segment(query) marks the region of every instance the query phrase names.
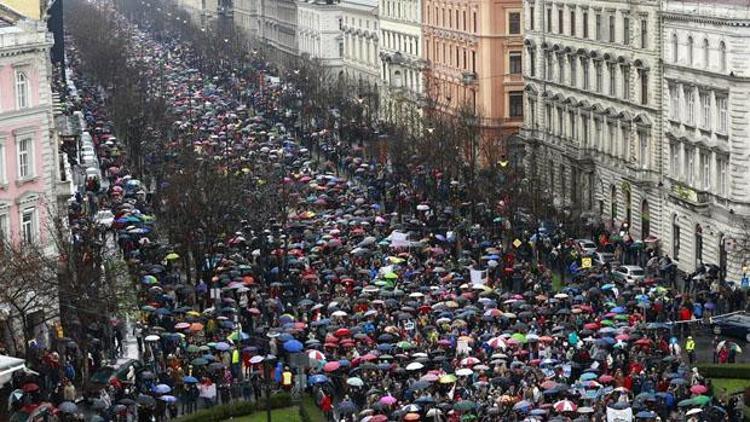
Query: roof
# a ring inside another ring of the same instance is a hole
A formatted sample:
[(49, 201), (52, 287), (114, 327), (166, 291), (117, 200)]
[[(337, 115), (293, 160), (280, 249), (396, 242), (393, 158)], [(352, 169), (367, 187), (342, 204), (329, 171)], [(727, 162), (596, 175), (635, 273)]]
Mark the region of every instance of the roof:
[(6, 5), (0, 3), (0, 27), (5, 27), (14, 25), (18, 21), (24, 18), (24, 16), (15, 10)]

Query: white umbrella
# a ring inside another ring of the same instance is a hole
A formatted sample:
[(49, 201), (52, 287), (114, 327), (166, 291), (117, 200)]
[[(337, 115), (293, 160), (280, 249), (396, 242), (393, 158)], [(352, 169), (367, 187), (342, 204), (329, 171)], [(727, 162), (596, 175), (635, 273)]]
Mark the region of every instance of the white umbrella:
[(412, 362), (406, 366), (406, 370), (409, 371), (416, 371), (420, 370), (424, 368), (424, 366), (422, 363), (418, 362)]
[(147, 335), (144, 340), (148, 342), (153, 342), (158, 341), (160, 340), (160, 336), (156, 335)]
[(473, 374), (473, 370), (468, 368), (459, 368), (455, 373), (455, 375), (460, 376), (469, 376)]

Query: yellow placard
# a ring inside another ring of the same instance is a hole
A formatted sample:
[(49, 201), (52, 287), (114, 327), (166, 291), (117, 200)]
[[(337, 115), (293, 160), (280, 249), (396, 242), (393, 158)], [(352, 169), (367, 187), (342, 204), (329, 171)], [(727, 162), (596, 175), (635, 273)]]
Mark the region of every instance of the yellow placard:
[(590, 257), (583, 257), (581, 260), (581, 267), (585, 269), (587, 268), (591, 268), (592, 266), (592, 258)]
[(514, 247), (519, 248), (522, 243), (519, 239), (515, 239), (513, 242)]

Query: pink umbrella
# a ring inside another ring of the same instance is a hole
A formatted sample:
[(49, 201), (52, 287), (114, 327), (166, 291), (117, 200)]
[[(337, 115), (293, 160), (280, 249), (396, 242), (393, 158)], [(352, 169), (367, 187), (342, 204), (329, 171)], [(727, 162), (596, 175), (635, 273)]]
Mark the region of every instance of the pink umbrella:
[(559, 413), (570, 412), (575, 412), (577, 409), (577, 405), (573, 402), (569, 400), (562, 400), (557, 402), (553, 404), (553, 406), (555, 410)]
[(323, 367), (324, 372), (333, 372), (339, 369), (341, 365), (338, 361), (332, 361), (334, 362), (330, 362), (326, 363)]
[(697, 384), (692, 386), (691, 385), (690, 392), (694, 394), (698, 395), (706, 393), (708, 390), (706, 386)]
[(394, 405), (397, 401), (398, 400), (394, 397), (390, 395), (386, 395), (386, 396), (381, 397), (380, 402), (381, 403), (388, 406)]
[(175, 325), (175, 329), (180, 330), (187, 329), (189, 328), (191, 324), (186, 322), (182, 322)]
[(505, 340), (499, 337), (495, 337), (487, 341), (487, 344), (494, 349), (501, 349), (505, 350), (507, 346)]
[(321, 352), (317, 350), (309, 350), (308, 349), (307, 354), (309, 358), (310, 359), (318, 361), (322, 361), (326, 360), (325, 355)]
[(603, 375), (602, 375), (598, 378), (599, 382), (604, 383), (609, 383), (613, 381), (615, 379), (610, 375), (605, 374)]

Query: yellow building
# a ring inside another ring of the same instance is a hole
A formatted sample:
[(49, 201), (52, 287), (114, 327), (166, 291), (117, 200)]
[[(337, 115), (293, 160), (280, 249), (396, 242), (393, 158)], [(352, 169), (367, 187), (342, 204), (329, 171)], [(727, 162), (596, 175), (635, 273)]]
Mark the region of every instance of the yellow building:
[(38, 20), (42, 19), (45, 8), (41, 4), (46, 3), (42, 0), (0, 0), (0, 4), (6, 6), (23, 15), (29, 18)]

